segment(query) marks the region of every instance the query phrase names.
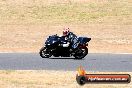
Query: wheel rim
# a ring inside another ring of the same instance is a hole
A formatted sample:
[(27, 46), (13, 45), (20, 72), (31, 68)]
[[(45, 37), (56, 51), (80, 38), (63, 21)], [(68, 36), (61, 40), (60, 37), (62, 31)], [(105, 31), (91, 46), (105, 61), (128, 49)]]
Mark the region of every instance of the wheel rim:
[(77, 58), (83, 58), (86, 54), (86, 50), (84, 49), (79, 49), (79, 50), (76, 55)]
[(80, 49), (82, 50), (82, 54), (85, 55), (86, 54), (86, 50), (84, 49)]
[(41, 53), (43, 57), (50, 57), (51, 56), (49, 51), (47, 54), (46, 49), (44, 49), (44, 51), (43, 49)]

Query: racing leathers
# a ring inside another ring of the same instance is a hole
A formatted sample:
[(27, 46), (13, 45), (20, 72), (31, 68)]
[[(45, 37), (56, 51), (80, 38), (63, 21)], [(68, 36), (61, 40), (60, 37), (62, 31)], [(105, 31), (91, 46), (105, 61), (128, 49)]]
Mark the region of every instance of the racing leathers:
[(69, 32), (65, 37), (66, 40), (68, 40), (66, 41), (70, 43), (73, 49), (76, 49), (78, 46), (78, 39), (76, 35), (72, 32)]

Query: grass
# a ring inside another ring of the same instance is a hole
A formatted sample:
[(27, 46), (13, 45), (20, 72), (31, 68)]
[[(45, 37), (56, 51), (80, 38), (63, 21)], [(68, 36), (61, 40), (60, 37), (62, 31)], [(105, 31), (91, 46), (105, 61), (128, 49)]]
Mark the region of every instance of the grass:
[[(65, 24), (69, 23), (76, 24), (83, 23), (81, 24), (94, 23), (99, 23), (107, 21), (109, 20), (107, 19), (104, 21), (105, 20), (101, 20), (109, 17), (111, 17), (111, 19), (115, 19), (115, 17), (118, 22), (123, 22), (127, 24), (131, 24), (130, 20), (132, 15), (132, 3), (128, 0), (107, 0), (100, 2), (97, 1), (91, 2), (82, 3), (70, 1), (70, 3), (63, 3), (51, 4), (47, 4), (46, 1), (43, 5), (40, 1), (40, 3), (36, 3), (32, 2), (29, 4), (22, 4), (21, 2), (18, 4), (11, 4), (5, 3), (9, 1), (4, 0), (6, 1), (1, 1), (5, 4), (0, 4), (1, 9), (0, 10), (1, 23), (9, 23), (14, 24), (12, 23), (23, 24), (33, 24), (37, 23), (48, 24)], [(38, 0), (34, 0), (36, 1)], [(123, 20), (124, 19), (126, 20)]]
[[(77, 72), (73, 71), (57, 71), (37, 70), (38, 71), (33, 70), (29, 70), (25, 71), (26, 70), (20, 71), (22, 70), (17, 70), (13, 71), (3, 70), (4, 71), (0, 71), (0, 87), (3, 88), (70, 88), (68, 87), (73, 88), (80, 88), (80, 87), (77, 83), (76, 80), (75, 76), (76, 77)], [(85, 88), (105, 88), (103, 87), (108, 88), (130, 88), (132, 86), (130, 82), (129, 84), (87, 84), (81, 87)], [(90, 74), (109, 74), (107, 73), (112, 74), (125, 74), (123, 73), (127, 74), (129, 73), (131, 76), (131, 72), (118, 72), (119, 73), (113, 72), (87, 72)]]
[[(92, 38), (89, 44), (89, 52), (92, 53), (132, 53), (132, 30), (131, 32), (132, 24), (132, 4), (131, 0), (0, 0), (0, 52), (39, 52), (39, 50), (43, 45), (44, 39), (52, 34), (61, 33), (63, 28), (66, 26), (70, 27), (72, 31), (76, 34), (80, 36), (87, 36)], [(1, 70), (0, 73), (0, 88), (80, 88), (80, 86), (76, 83), (75, 78), (76, 72), (50, 71), (33, 71)], [(131, 82), (130, 84), (119, 84), (121, 85), (113, 84), (92, 84), (84, 85), (83, 88), (94, 88), (98, 87), (99, 88), (132, 88)]]
[(69, 27), (73, 32), (79, 36), (84, 36), (91, 37), (92, 39), (89, 44), (89, 49), (90, 53), (132, 53), (131, 47), (132, 49), (132, 30), (131, 32), (132, 24), (132, 2), (129, 0), (74, 0), (18, 0), (5, 0), (0, 0), (0, 52), (39, 52), (39, 50), (43, 45), (44, 40), (50, 35), (57, 34), (62, 34), (62, 29), (65, 27)]

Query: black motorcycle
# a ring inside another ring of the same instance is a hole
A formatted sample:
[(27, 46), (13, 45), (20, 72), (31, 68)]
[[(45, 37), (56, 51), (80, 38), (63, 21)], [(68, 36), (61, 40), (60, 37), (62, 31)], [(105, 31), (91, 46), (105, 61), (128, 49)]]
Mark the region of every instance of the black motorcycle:
[(71, 47), (72, 44), (69, 44), (69, 46), (64, 46), (62, 45), (67, 44), (67, 40), (66, 42), (65, 37), (60, 37), (56, 35), (51, 35), (53, 36), (49, 36), (46, 41), (45, 44), (45, 46), (41, 48), (39, 53), (42, 58), (48, 58), (52, 56), (57, 57), (61, 56), (62, 57), (69, 57), (73, 56), (77, 59), (81, 59), (85, 57), (88, 53), (88, 47), (87, 49), (88, 43), (91, 39), (91, 38), (84, 37), (80, 37), (78, 38), (78, 42), (77, 46), (78, 45), (77, 49), (72, 49), (72, 45)]

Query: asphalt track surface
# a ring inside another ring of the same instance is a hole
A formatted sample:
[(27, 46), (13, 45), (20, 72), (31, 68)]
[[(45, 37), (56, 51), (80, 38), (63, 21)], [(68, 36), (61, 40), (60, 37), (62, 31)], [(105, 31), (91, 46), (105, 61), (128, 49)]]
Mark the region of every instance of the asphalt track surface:
[(49, 58), (41, 58), (38, 53), (0, 53), (0, 70), (57, 70), (72, 71), (76, 71), (79, 66), (83, 66), (87, 71), (110, 71), (115, 72), (113, 71), (124, 72), (131, 72), (132, 70), (132, 54), (95, 54), (91, 53), (86, 56), (83, 60), (76, 60), (73, 58), (53, 58), (55, 57)]

